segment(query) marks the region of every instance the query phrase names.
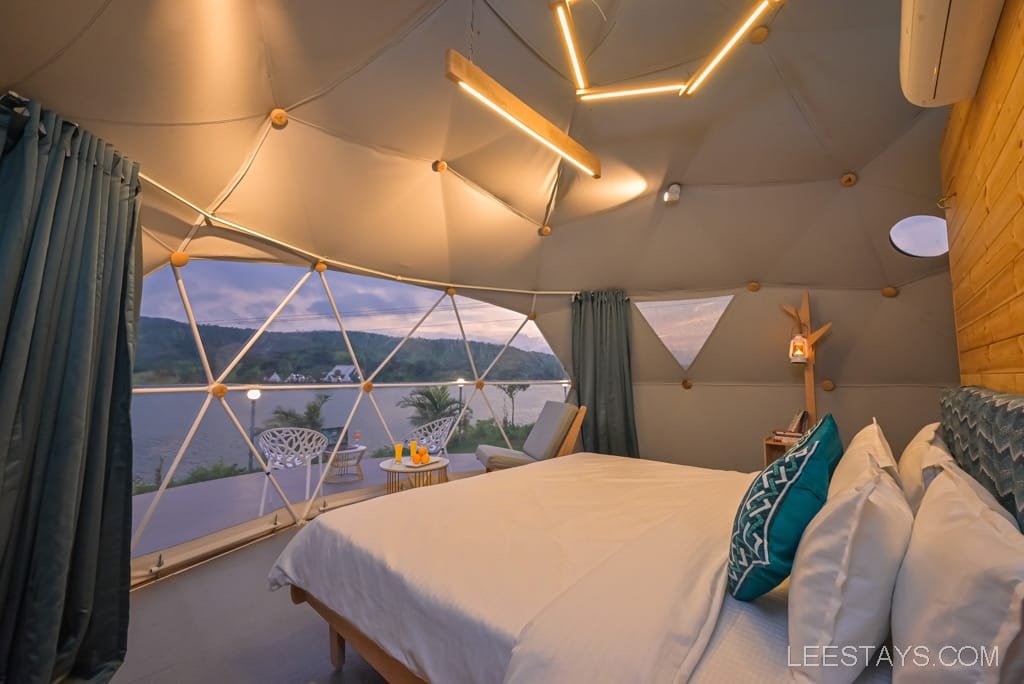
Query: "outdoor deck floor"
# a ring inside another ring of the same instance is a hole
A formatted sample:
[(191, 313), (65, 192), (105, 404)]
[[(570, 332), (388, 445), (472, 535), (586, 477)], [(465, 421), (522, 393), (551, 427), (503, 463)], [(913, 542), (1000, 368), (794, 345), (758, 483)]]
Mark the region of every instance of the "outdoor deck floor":
[[(133, 557), (164, 549), (247, 521), (258, 516), (264, 479), (262, 471), (243, 475), (170, 488), (166, 490), (152, 518), (133, 552)], [(386, 484), (385, 472), (379, 468), (380, 460), (364, 458), (362, 462), (364, 477), (361, 481), (353, 477), (342, 483), (324, 483), (324, 494), (328, 495)], [(305, 501), (305, 468), (274, 471), (274, 475), (292, 504)], [(449, 473), (483, 473), (483, 469), (473, 454), (450, 454)], [(155, 494), (150, 492), (133, 496), (133, 536)], [(283, 505), (272, 485), (268, 489), (265, 513)], [(318, 465), (313, 464), (311, 476), (311, 489), (315, 488), (320, 474)]]

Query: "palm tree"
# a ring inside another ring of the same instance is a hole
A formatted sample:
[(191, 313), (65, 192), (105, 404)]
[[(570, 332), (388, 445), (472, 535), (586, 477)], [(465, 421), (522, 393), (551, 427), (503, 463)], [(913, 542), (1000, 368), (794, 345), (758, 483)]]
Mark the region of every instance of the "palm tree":
[(442, 418), (458, 416), (461, 408), (458, 399), (452, 397), (446, 386), (416, 388), (398, 402), (398, 407), (415, 409), (410, 419), (410, 423), (415, 426), (426, 424)]
[(311, 402), (307, 403), (302, 413), (292, 409), (288, 409), (278, 406), (272, 412), (272, 417), (263, 428), (299, 427), (311, 429), (319, 431), (323, 429), (322, 407), (330, 399), (330, 395), (319, 393)]

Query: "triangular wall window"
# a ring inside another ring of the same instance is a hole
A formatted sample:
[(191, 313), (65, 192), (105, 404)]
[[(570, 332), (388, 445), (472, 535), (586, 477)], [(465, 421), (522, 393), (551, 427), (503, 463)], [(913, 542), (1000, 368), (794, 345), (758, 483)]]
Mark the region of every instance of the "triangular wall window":
[(689, 368), (701, 350), (731, 301), (732, 295), (705, 298), (664, 301), (645, 301), (636, 303), (638, 310), (679, 364), (685, 369)]

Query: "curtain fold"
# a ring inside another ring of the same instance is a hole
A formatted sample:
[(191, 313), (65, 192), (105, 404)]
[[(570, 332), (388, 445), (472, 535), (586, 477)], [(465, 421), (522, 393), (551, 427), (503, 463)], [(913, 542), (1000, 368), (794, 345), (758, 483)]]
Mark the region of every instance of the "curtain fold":
[(62, 680), (108, 681), (123, 659), (127, 637), (131, 508), (131, 376), (137, 323), (139, 167), (98, 138), (33, 103), (6, 96), (0, 102), (0, 333), (0, 524), (0, 682), (44, 682)]
[(621, 289), (592, 292), (581, 292), (574, 296), (572, 307), (572, 360), (574, 380), (579, 403), (588, 407), (582, 430), (584, 448), (589, 451), (624, 456), (635, 456), (639, 454), (635, 421), (631, 374), (631, 315), (629, 299)]

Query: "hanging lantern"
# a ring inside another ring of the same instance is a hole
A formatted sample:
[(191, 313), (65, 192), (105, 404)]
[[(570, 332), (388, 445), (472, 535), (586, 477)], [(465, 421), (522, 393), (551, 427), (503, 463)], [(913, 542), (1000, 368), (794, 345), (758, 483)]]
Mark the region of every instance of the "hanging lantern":
[(790, 341), (789, 350), (789, 356), (791, 363), (800, 363), (804, 364), (808, 363), (809, 351), (809, 347), (807, 339), (803, 334), (795, 334)]

